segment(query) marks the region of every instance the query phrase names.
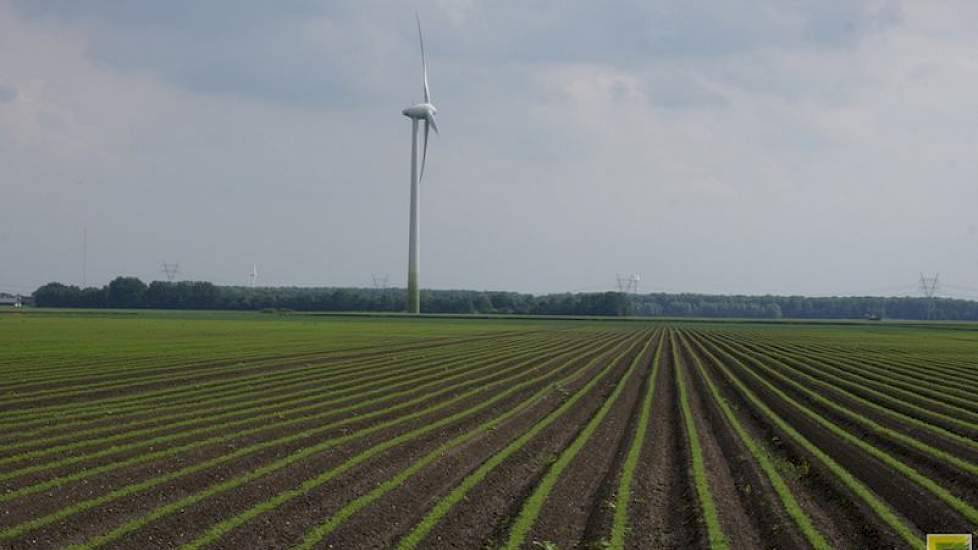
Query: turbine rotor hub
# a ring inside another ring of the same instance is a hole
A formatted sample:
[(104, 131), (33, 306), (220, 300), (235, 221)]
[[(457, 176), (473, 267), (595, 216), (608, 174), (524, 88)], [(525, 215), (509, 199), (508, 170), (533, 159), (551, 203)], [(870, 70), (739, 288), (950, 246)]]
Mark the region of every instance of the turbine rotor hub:
[(413, 119), (423, 120), (432, 117), (437, 111), (434, 105), (427, 103), (419, 103), (403, 109), (402, 114)]

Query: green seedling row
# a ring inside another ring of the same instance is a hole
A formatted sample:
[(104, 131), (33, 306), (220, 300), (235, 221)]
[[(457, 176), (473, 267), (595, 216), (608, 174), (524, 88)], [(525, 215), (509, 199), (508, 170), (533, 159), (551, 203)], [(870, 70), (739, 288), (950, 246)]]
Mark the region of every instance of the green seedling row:
[[(293, 433), (283, 437), (236, 449), (232, 452), (121, 488), (105, 495), (77, 502), (56, 512), (1, 531), (0, 540), (11, 539), (68, 517), (122, 498), (147, 491), (162, 484), (249, 456), (262, 451), (334, 431), (344, 426), (377, 418), (392, 417), (380, 426), (393, 426), (415, 418), (410, 414), (398, 417), (394, 414), (446, 395), (451, 395), (459, 388), (480, 383), (502, 375), (521, 376), (535, 369), (525, 369), (525, 365), (517, 365), (507, 369), (476, 378), (467, 378), (460, 382), (424, 394), (425, 390), (438, 387), (452, 378), (465, 377), (465, 372), (450, 378), (428, 383), (399, 393), (369, 400), (324, 414), (336, 415), (399, 398), (412, 395), (416, 397), (389, 407), (331, 422), (315, 428)], [(448, 402), (442, 401), (414, 415), (426, 414), (444, 408)], [(363, 437), (376, 430), (370, 428), (349, 434), (343, 441), (353, 441), (352, 436)], [(168, 450), (160, 452), (172, 456), (178, 455), (181, 451)], [(580, 350), (579, 346), (570, 351)]]
[[(497, 467), (524, 447), (538, 435), (568, 412), (602, 380), (606, 377), (628, 352), (642, 342), (638, 341), (614, 356), (602, 370), (580, 389), (573, 394), (560, 406), (530, 428), (501, 451), (494, 455), (468, 476), (450, 493), (440, 500), (416, 526), (398, 542), (398, 548), (403, 550), (421, 547), (424, 539), (467, 494)], [(604, 356), (598, 356), (591, 360), (589, 367), (605, 358)]]
[[(85, 543), (69, 547), (76, 550), (91, 550), (112, 542), (153, 522), (174, 514), (187, 507), (285, 468), (299, 461), (319, 454), (332, 448), (359, 440), (371, 434), (419, 419), (497, 388), (513, 384), (515, 380), (542, 369), (546, 372), (541, 378), (545, 378), (550, 372), (545, 369), (543, 364), (529, 369), (523, 369), (518, 373), (493, 383), (471, 389), (419, 411), (379, 423), (344, 436), (329, 439), (291, 454), (284, 458), (255, 469), (248, 473), (212, 486), (208, 489), (166, 504), (139, 518), (126, 522), (109, 532), (91, 539)], [(434, 426), (437, 421), (431, 421)]]

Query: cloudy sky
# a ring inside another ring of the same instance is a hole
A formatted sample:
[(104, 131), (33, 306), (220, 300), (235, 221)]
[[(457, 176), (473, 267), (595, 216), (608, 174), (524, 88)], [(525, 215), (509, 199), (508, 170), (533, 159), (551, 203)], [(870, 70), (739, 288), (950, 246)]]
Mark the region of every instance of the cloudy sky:
[(912, 290), (921, 272), (940, 272), (946, 295), (978, 296), (978, 2), (813, 0), (736, 2), (394, 1), (60, 1), (0, 0), (0, 290), (28, 291), (47, 281), (82, 283), (82, 230), (88, 227), (88, 284), (103, 284), (119, 273), (159, 279), (161, 261), (179, 262), (184, 277), (245, 285), (253, 263), (264, 285), (370, 285), (374, 273), (402, 287), (406, 269), (410, 123), (399, 110), (422, 97), (414, 9), (424, 21), (432, 92), (442, 133), (433, 140), (422, 195), (421, 275), (423, 287), (563, 291), (614, 288), (616, 273), (641, 273), (643, 290), (756, 293), (895, 294)]

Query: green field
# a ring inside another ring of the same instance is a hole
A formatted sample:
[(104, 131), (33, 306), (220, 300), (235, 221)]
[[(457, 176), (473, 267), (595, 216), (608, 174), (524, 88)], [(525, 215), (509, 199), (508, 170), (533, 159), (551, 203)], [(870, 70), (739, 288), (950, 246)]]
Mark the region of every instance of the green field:
[(0, 547), (26, 548), (923, 548), (926, 533), (973, 533), (978, 526), (978, 325), (954, 323), (743, 322), (373, 316), (202, 312), (9, 310), (0, 313)]

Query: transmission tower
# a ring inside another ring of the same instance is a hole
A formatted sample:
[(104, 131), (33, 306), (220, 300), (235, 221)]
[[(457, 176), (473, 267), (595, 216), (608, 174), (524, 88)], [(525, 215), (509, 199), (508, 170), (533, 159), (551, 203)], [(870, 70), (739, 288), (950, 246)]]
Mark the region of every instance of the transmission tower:
[(927, 300), (927, 319), (929, 320), (933, 317), (933, 313), (935, 308), (935, 297), (940, 291), (939, 273), (932, 277), (925, 277), (923, 273), (921, 273), (919, 283), (919, 290)]
[(640, 275), (637, 273), (625, 276), (616, 273), (618, 288), (619, 292), (626, 294), (638, 294), (638, 286), (640, 279)]
[(87, 287), (87, 259), (88, 255), (87, 234), (87, 225), (83, 229), (83, 237), (82, 270), (82, 287), (85, 288)]
[(169, 264), (163, 261), (161, 267), (161, 271), (165, 276), (168, 282), (172, 282), (179, 273), (180, 272), (179, 263)]
[(379, 276), (373, 273), (372, 276), (373, 285), (375, 289), (386, 290), (389, 284), (389, 275)]

